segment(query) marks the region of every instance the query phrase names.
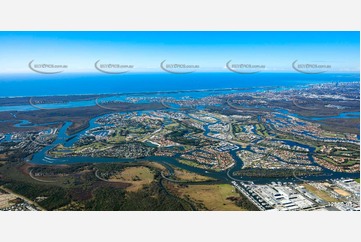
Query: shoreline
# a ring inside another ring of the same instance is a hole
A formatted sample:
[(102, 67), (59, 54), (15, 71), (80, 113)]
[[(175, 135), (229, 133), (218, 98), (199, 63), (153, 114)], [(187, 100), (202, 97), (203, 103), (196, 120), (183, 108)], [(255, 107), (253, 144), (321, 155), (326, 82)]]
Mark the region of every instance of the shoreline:
[(116, 96), (131, 95), (139, 95), (144, 94), (146, 95), (163, 93), (162, 94), (182, 93), (193, 92), (197, 92), (218, 91), (222, 91), (241, 90), (245, 90), (273, 88), (278, 88), (282, 86), (259, 86), (261, 87), (237, 88), (238, 87), (232, 88), (225, 88), (203, 89), (188, 89), (176, 90), (154, 91), (126, 92), (116, 93), (118, 92), (112, 93), (95, 93), (73, 94), (64, 94), (48, 95), (44, 95), (22, 96), (0, 96), (0, 99), (11, 98), (21, 98), (42, 97), (57, 97), (88, 96), (97, 96), (104, 95), (108, 96), (109, 95), (113, 96), (118, 95)]
[[(149, 91), (129, 92), (125, 92), (103, 93), (87, 93), (71, 94), (37, 95), (15, 96), (0, 96), (0, 100), (3, 99), (27, 98), (36, 97), (61, 97), (96, 96), (116, 96), (131, 95), (135, 95), (166, 94), (180, 93), (195, 92), (222, 91), (243, 90), (266, 89), (271, 89), (284, 88), (288, 90), (305, 88), (320, 85), (324, 85), (338, 83), (338, 81), (328, 81), (324, 82), (313, 83), (301, 84), (297, 84), (293, 86), (286, 86), (282, 85), (272, 86), (236, 87), (224, 88), (212, 88), (190, 89), (169, 90), (159, 91)], [(343, 81), (340, 83), (360, 83), (360, 81)]]
[(265, 89), (271, 89), (284, 88), (289, 90), (292, 89), (298, 89), (305, 88), (317, 85), (339, 83), (360, 83), (360, 80), (356, 81), (355, 80), (349, 81), (329, 81), (331, 80), (323, 81), (318, 80), (316, 81), (308, 81), (307, 83), (303, 84), (298, 83), (293, 85), (285, 85), (281, 83), (278, 85), (266, 85), (246, 87), (236, 87), (214, 88), (207, 88), (185, 89), (169, 90), (153, 91), (149, 91), (115, 92), (89, 93), (65, 94), (49, 94), (45, 95), (41, 94), (33, 95), (10, 95), (8, 96), (0, 95), (0, 100), (3, 99), (28, 98), (35, 97), (60, 97), (95, 96), (99, 95), (112, 96), (135, 95), (142, 95), (161, 94), (165, 94), (195, 92), (220, 91), (244, 90)]

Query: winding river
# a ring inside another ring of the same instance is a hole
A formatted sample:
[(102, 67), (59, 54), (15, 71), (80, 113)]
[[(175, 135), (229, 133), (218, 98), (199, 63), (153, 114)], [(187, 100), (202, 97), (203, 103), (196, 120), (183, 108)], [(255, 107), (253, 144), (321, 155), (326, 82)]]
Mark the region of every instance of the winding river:
[[(158, 162), (166, 166), (166, 167), (172, 174), (171, 168), (168, 164), (202, 175), (205, 175), (216, 179), (219, 181), (229, 182), (235, 180), (251, 181), (257, 183), (284, 182), (300, 182), (300, 177), (292, 177), (280, 179), (274, 178), (261, 178), (230, 176), (233, 171), (239, 170), (243, 167), (243, 163), (236, 153), (238, 150), (233, 150), (229, 151), (236, 164), (227, 170), (218, 172), (191, 166), (178, 162), (179, 154), (173, 157), (150, 156), (145, 158), (137, 159), (113, 158), (83, 157), (75, 157), (57, 158), (49, 157), (47, 154), (48, 151), (58, 144), (62, 144), (66, 147), (72, 146), (88, 130), (98, 126), (100, 126), (94, 122), (102, 116), (90, 119), (90, 124), (88, 128), (71, 136), (66, 135), (66, 131), (72, 123), (67, 121), (61, 128), (55, 141), (50, 145), (46, 146), (40, 151), (36, 153), (33, 157), (27, 161), (34, 164), (43, 165), (67, 164), (82, 163), (128, 162), (151, 161)], [(313, 175), (301, 177), (301, 179), (313, 181), (340, 178), (359, 178), (359, 173), (350, 173), (334, 172), (323, 167), (321, 167), (324, 174), (322, 175)], [(307, 148), (311, 151), (309, 155), (312, 165), (319, 166), (312, 157), (312, 154), (315, 148), (303, 144), (291, 141), (284, 141), (290, 145), (296, 145)], [(204, 135), (212, 139), (217, 140), (217, 138), (210, 136), (210, 131), (209, 126), (222, 122), (218, 118), (216, 122), (208, 124), (204, 124)], [(244, 148), (240, 147), (240, 149), (250, 150), (250, 145)], [(203, 121), (198, 119), (198, 121), (204, 122)], [(144, 112), (137, 112), (140, 114)], [(23, 122), (22, 124), (28, 124)]]

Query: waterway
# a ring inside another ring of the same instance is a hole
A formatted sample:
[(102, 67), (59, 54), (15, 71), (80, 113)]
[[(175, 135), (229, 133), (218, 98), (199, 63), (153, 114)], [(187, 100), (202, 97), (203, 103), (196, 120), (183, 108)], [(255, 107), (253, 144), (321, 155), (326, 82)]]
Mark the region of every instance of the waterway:
[[(94, 122), (100, 117), (96, 117), (90, 121), (90, 124), (88, 129), (81, 131), (74, 135), (68, 136), (66, 133), (67, 128), (72, 124), (69, 122), (65, 123), (59, 131), (57, 138), (52, 144), (45, 147), (33, 156), (31, 160), (27, 160), (31, 163), (42, 165), (48, 164), (63, 164), (86, 163), (118, 162), (124, 162), (153, 161), (168, 165), (172, 165), (195, 173), (208, 176), (224, 182), (232, 181), (232, 177), (234, 179), (246, 181), (252, 181), (256, 183), (283, 182), (299, 182), (297, 178), (293, 177), (281, 179), (269, 178), (265, 178), (241, 177), (237, 176), (229, 177), (234, 171), (239, 170), (243, 167), (243, 162), (237, 154), (237, 150), (231, 150), (229, 152), (235, 161), (235, 165), (228, 170), (217, 172), (210, 170), (191, 166), (178, 162), (177, 157), (166, 157), (154, 156), (138, 159), (110, 158), (88, 157), (77, 157), (55, 158), (47, 156), (47, 152), (55, 146), (62, 143), (65, 147), (69, 147), (79, 140), (81, 136), (85, 134), (86, 131), (99, 126), (99, 125)], [(355, 174), (336, 172), (331, 171), (321, 167), (324, 173), (323, 175), (313, 175), (302, 177), (302, 179), (315, 181), (316, 180), (322, 180), (338, 178), (358, 178), (360, 174)], [(285, 143), (292, 146), (296, 145), (310, 150), (309, 156), (313, 166), (320, 166), (313, 161), (312, 154), (315, 148), (297, 142), (284, 140)], [(209, 125), (213, 125), (221, 122), (218, 118), (217, 121), (211, 124), (204, 124), (204, 135), (210, 138), (217, 140), (218, 139), (209, 135), (210, 132)], [(244, 148), (240, 147), (239, 149), (251, 150), (249, 146)], [(139, 112), (140, 114), (144, 112)]]
[[(178, 162), (176, 157), (158, 157), (154, 156), (141, 159), (98, 158), (96, 157), (75, 157), (57, 158), (49, 157), (47, 154), (48, 151), (58, 144), (62, 144), (66, 147), (71, 147), (89, 130), (99, 126), (96, 121), (99, 117), (91, 119), (88, 128), (71, 136), (66, 135), (66, 131), (72, 123), (67, 121), (61, 128), (55, 141), (50, 145), (45, 146), (42, 150), (37, 153), (28, 161), (35, 164), (66, 164), (79, 163), (120, 162), (132, 162), (148, 160), (172, 165), (200, 174), (209, 176), (218, 180), (227, 181), (232, 180), (227, 173), (228, 171), (215, 172), (210, 170), (189, 166)], [(186, 95), (191, 98), (200, 98), (211, 95), (229, 94), (236, 91), (228, 88), (227, 90), (211, 91), (193, 91), (178, 93), (173, 93), (173, 98), (180, 100)], [(320, 176), (314, 176), (302, 177), (303, 179), (316, 180), (321, 180), (344, 177), (351, 178), (358, 178), (360, 174), (355, 174), (334, 172), (321, 167), (325, 174)], [(296, 114), (292, 114), (285, 110), (277, 110), (284, 114), (289, 115), (307, 120), (320, 120), (328, 118), (352, 118), (359, 117), (360, 112), (349, 112), (341, 113), (337, 116), (323, 117), (304, 117)], [(63, 108), (74, 107), (93, 106), (96, 100), (90, 100), (88, 101), (83, 101), (58, 104), (42, 104), (40, 108)], [(237, 179), (264, 183), (274, 181), (290, 181), (297, 182), (296, 178), (279, 179), (263, 178), (239, 177), (234, 177)], [(228, 151), (235, 161), (235, 165), (228, 170), (231, 175), (233, 171), (240, 170), (243, 166), (243, 161), (236, 155), (237, 150)], [(33, 110), (37, 108), (30, 104), (21, 106), (4, 106), (0, 107), (0, 111), (8, 111), (13, 109), (21, 111)], [(301, 147), (308, 148), (310, 151), (309, 157), (313, 165), (318, 166), (314, 161), (312, 155), (314, 148), (300, 143), (289, 141), (283, 141), (287, 144), (292, 145), (297, 145)], [(217, 140), (217, 138), (211, 136), (209, 126), (222, 122), (218, 119), (213, 123), (204, 125), (204, 135), (210, 138)], [(14, 126), (19, 127), (30, 127), (43, 125), (45, 124), (33, 124), (26, 120), (21, 120)], [(99, 101), (125, 101), (125, 95), (118, 95), (110, 98), (104, 98)], [(10, 137), (7, 133), (1, 142), (9, 141)], [(162, 97), (169, 96), (169, 93), (160, 93), (156, 97)], [(174, 105), (170, 108), (177, 110), (180, 106)], [(250, 150), (250, 146), (240, 149)], [(139, 94), (134, 94), (135, 99)], [(146, 102), (143, 99), (139, 102)], [(144, 112), (138, 112), (139, 115)], [(202, 122), (201, 118), (197, 120)], [(263, 89), (259, 88), (258, 91)], [(218, 132), (212, 132), (213, 134)], [(196, 118), (189, 116), (191, 118)]]

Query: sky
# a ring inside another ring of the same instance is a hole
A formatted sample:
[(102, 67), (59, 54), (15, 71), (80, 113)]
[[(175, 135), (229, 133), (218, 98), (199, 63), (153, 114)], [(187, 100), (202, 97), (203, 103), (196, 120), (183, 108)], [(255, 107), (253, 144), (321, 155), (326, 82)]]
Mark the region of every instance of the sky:
[(200, 65), (200, 71), (209, 72), (226, 72), (225, 64), (232, 59), (232, 63), (266, 65), (266, 71), (273, 72), (292, 72), (292, 64), (296, 59), (300, 63), (325, 63), (332, 66), (332, 72), (359, 72), (360, 66), (360, 32), (259, 32), (159, 32), (83, 32), (79, 31), (69, 32), (0, 32), (0, 73), (24, 73), (31, 72), (28, 66), (30, 60), (40, 64), (44, 63), (68, 65), (67, 72), (93, 73), (98, 71), (94, 68), (94, 64), (98, 59), (103, 63), (113, 63), (129, 65), (134, 65), (133, 72), (161, 72), (160, 63), (165, 60), (169, 63)]

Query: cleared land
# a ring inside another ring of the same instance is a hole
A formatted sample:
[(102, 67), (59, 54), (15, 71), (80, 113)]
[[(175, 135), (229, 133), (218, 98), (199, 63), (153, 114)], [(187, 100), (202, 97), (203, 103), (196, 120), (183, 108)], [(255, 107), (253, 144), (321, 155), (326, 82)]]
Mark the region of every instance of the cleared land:
[(246, 210), (236, 205), (235, 202), (228, 198), (235, 197), (239, 197), (239, 194), (235, 190), (233, 186), (226, 184), (219, 184), (215, 185), (190, 185), (186, 187), (178, 187), (180, 193), (182, 197), (188, 198), (194, 202), (204, 204), (206, 210), (221, 211), (243, 211)]
[(337, 193), (341, 195), (342, 196), (346, 196), (344, 197), (349, 196), (350, 196), (350, 193), (342, 189), (338, 188), (334, 188), (333, 190)]
[(154, 179), (154, 174), (149, 168), (142, 166), (138, 167), (128, 167), (121, 171), (111, 176), (108, 180), (112, 182), (122, 182), (129, 183), (132, 185), (128, 187), (127, 186), (126, 190), (132, 192), (138, 191), (142, 189), (144, 185), (149, 185)]
[(332, 197), (325, 191), (320, 190), (316, 188), (309, 184), (303, 184), (304, 187), (309, 191), (322, 199), (327, 202), (341, 202), (336, 198)]
[[(0, 188), (0, 192), (2, 190), (6, 192), (7, 194), (5, 195), (11, 195), (15, 197), (15, 198), (19, 198), (36, 207), (41, 210), (45, 211), (46, 210), (37, 203), (31, 200), (26, 197), (21, 195), (14, 192), (9, 189), (5, 188), (2, 185)], [(11, 202), (10, 200), (9, 202)]]
[(13, 194), (8, 194), (4, 193), (2, 194), (0, 190), (0, 209), (3, 208), (9, 207), (10, 206), (14, 204), (14, 203), (10, 202), (16, 199), (18, 197)]

